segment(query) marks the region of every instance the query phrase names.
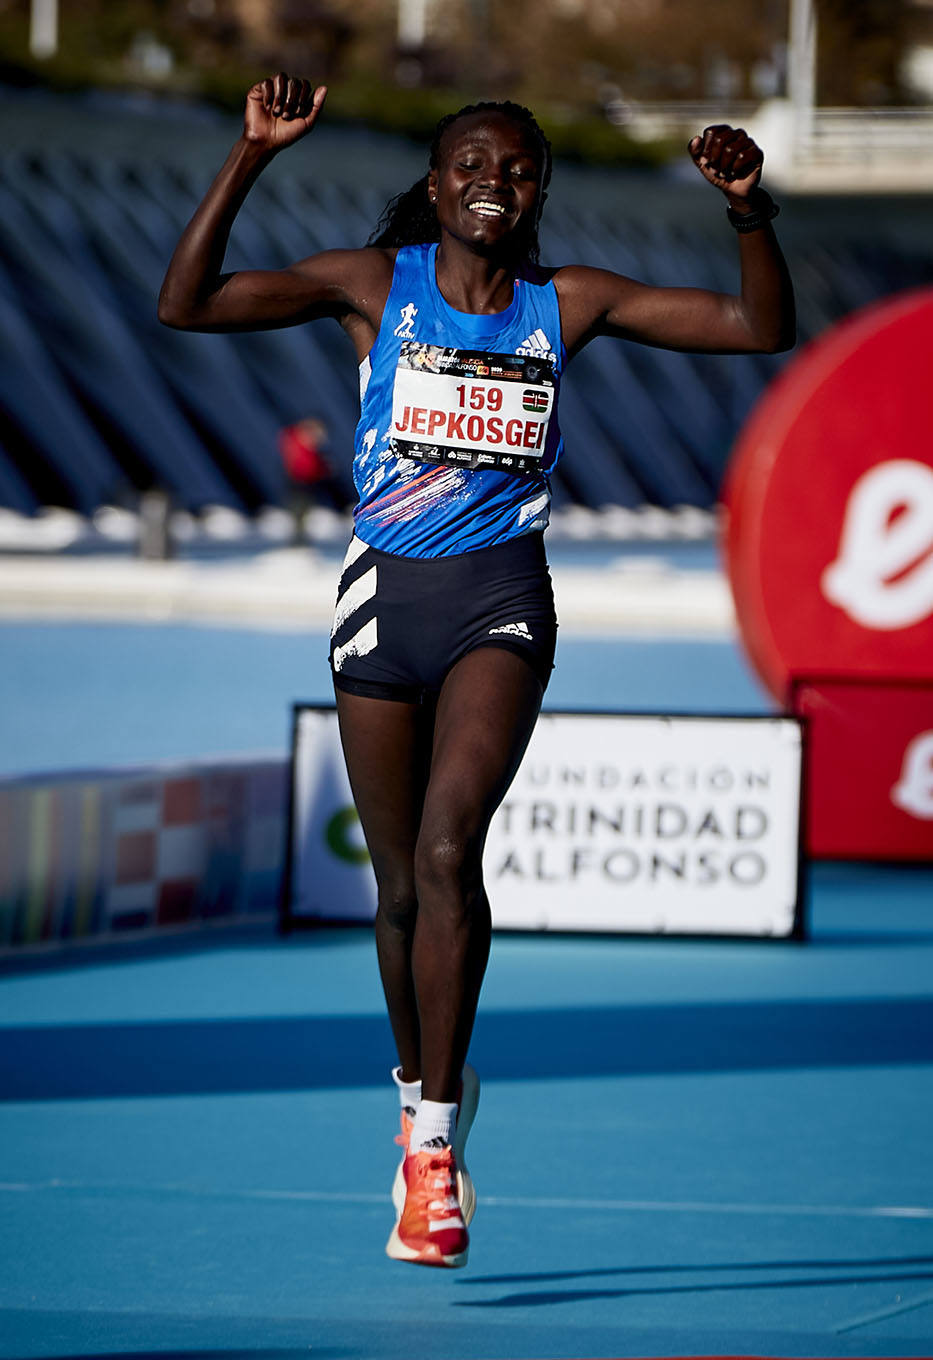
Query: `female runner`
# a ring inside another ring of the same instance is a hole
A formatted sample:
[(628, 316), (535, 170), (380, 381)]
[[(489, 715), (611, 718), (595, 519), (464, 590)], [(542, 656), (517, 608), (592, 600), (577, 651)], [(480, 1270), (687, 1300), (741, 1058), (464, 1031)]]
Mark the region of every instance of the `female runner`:
[(743, 131), (716, 125), (691, 141), (688, 149), (702, 176), (724, 195), (739, 240), (740, 294), (647, 286), (603, 269), (538, 266), (537, 230), (551, 169), (550, 146), (531, 114), (513, 103), (475, 105), (441, 121), (431, 150), (428, 174), (388, 207), (381, 232), (367, 248), (325, 251), (282, 270), (222, 272), (229, 231), (250, 188), (271, 158), (312, 131), (327, 90), (281, 74), (251, 87), (242, 134), (180, 240), (162, 286), (158, 316), (168, 326), (201, 331), (261, 330), (331, 317), (351, 336), (359, 356), (362, 406), (355, 451), (356, 527), (339, 586), (331, 655), (340, 728), (349, 776), (378, 883), (376, 949), (400, 1066), (393, 1073), (399, 1092), (404, 1152), (393, 1190), (397, 1219), (386, 1249), (393, 1258), (437, 1266), (464, 1265), (475, 1198), (462, 1155), (479, 1094), (475, 1073), (465, 1062), (490, 945), (490, 912), (481, 867), (486, 830), (522, 759), (552, 666), (557, 625), (541, 537), (548, 518), (548, 476), (562, 448), (556, 412), (560, 375), (566, 362), (597, 335), (613, 335), (673, 349), (739, 353), (779, 351), (794, 343), (793, 290), (770, 223), (776, 209), (759, 185), (763, 155)]

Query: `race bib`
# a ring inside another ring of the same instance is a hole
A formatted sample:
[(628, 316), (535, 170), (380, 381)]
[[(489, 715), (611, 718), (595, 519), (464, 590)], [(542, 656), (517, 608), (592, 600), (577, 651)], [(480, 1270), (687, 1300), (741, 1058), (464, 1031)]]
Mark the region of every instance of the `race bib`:
[(556, 382), (552, 361), (509, 354), (490, 354), (407, 341), (402, 344), (395, 377), (389, 446), (397, 455), (428, 463), (441, 463), (468, 468), (489, 468), (524, 477), (539, 473), (545, 452), (549, 422), (555, 406)]

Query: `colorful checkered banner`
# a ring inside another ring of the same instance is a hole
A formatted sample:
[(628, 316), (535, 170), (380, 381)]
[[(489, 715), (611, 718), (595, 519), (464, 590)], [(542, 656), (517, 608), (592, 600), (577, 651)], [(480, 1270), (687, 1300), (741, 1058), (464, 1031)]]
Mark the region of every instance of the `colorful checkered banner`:
[[(787, 937), (801, 931), (800, 801), (803, 733), (799, 721), (785, 717), (685, 717), (548, 713), (541, 716), (521, 767), (490, 828), (483, 864), (495, 927), (510, 929)], [(334, 711), (300, 706), (295, 712), (290, 856), (287, 871), (287, 922), (372, 918), (375, 911), (375, 883), (342, 762)]]
[(287, 768), (283, 760), (231, 758), (120, 769), (27, 776), (0, 781), (0, 950), (56, 944), (163, 928), (175, 929), (274, 915), (279, 906), (286, 825)]

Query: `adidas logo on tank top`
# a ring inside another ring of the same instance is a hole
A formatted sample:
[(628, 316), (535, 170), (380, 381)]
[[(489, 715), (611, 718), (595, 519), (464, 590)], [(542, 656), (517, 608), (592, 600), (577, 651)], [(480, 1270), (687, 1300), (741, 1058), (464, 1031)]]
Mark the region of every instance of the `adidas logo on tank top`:
[(540, 327), (533, 332), (516, 348), (516, 353), (521, 356), (545, 359), (551, 362), (556, 362), (556, 356), (551, 346), (551, 342), (546, 334)]

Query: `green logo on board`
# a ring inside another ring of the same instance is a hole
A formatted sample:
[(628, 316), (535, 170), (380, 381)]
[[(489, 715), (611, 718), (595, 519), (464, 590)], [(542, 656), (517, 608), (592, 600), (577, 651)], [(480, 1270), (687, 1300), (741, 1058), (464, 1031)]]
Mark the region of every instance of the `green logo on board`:
[(367, 848), (352, 835), (353, 829), (359, 830), (359, 818), (355, 806), (351, 805), (338, 810), (329, 820), (325, 829), (325, 841), (332, 853), (340, 859), (352, 864), (360, 864), (369, 863), (370, 857)]

